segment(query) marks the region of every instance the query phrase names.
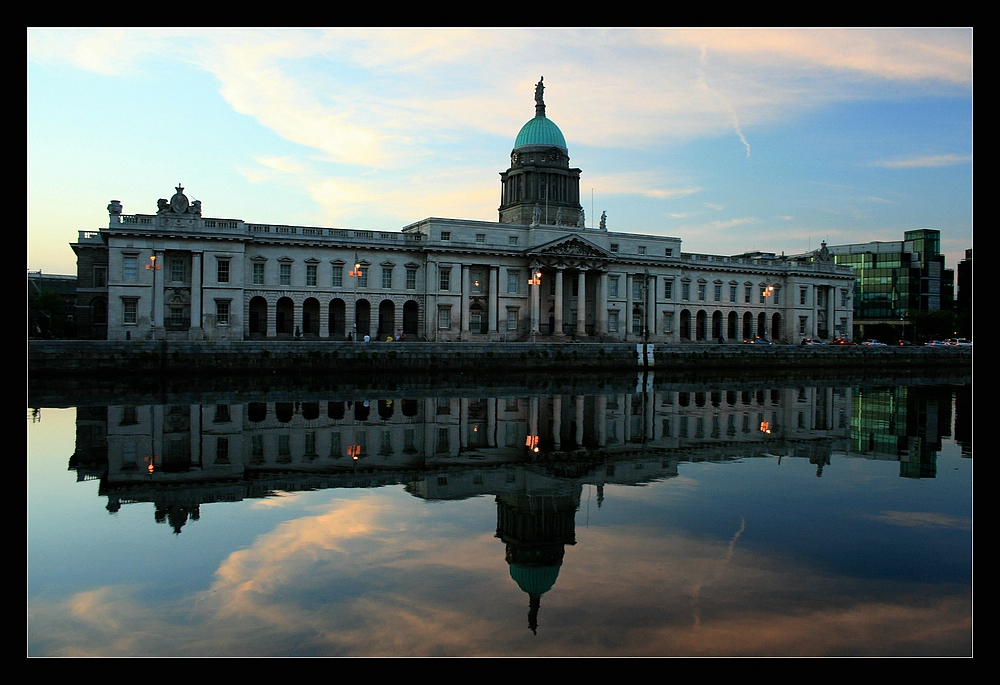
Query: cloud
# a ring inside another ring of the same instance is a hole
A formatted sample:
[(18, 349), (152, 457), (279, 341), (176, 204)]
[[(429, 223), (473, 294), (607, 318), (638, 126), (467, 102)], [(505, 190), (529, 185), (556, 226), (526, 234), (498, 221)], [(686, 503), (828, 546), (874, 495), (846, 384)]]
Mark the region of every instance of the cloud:
[(968, 163), (971, 162), (972, 155), (946, 154), (936, 155), (916, 156), (892, 160), (884, 160), (873, 162), (869, 166), (874, 166), (895, 169), (922, 168), (949, 166)]
[(936, 528), (940, 527), (962, 529), (971, 529), (971, 520), (932, 512), (885, 511), (874, 518), (884, 523), (909, 527), (927, 527)]

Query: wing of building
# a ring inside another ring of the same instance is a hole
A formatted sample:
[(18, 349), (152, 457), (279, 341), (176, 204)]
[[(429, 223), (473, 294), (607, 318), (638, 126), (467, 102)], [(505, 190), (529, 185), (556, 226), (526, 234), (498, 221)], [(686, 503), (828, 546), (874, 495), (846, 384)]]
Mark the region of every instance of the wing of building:
[(240, 340), (262, 338), (384, 339), (398, 334), (431, 341), (608, 340), (690, 343), (763, 337), (781, 341), (851, 335), (854, 271), (825, 257), (788, 258), (764, 253), (729, 256), (682, 253), (681, 238), (611, 231), (603, 214), (596, 227), (588, 227), (579, 196), (580, 169), (570, 168), (568, 147), (558, 126), (546, 117), (542, 81), (536, 85), (535, 114), (516, 136), (509, 169), (503, 171), (498, 223), (430, 217), (394, 232), (324, 227), (259, 224), (238, 219), (205, 217), (199, 200), (191, 202), (179, 184), (170, 200), (160, 199), (153, 214), (126, 214), (117, 199), (108, 204), (109, 226), (98, 231), (83, 231), (72, 246), (78, 257), (78, 327), (83, 337), (118, 339)]

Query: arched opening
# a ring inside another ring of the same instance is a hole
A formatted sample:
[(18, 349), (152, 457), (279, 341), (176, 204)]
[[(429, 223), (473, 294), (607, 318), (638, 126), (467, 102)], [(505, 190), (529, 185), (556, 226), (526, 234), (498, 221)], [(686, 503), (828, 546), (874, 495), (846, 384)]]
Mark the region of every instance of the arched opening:
[(404, 304), (403, 317), (403, 333), (409, 336), (416, 336), (418, 332), (418, 327), (419, 307), (416, 301), (410, 300)]
[(319, 418), (320, 414), (318, 402), (306, 402), (301, 404), (301, 412), (304, 420), (314, 420)]
[(728, 316), (728, 325), (727, 338), (732, 339), (736, 339), (738, 336), (738, 316), (736, 312), (730, 312)]
[(293, 327), (294, 323), (294, 305), (292, 300), (287, 297), (283, 297), (277, 301), (276, 310), (276, 332), (279, 338), (283, 337), (286, 338), (291, 337), (294, 331)]
[(250, 338), (253, 339), (266, 337), (267, 333), (267, 301), (262, 296), (256, 296), (251, 299), (249, 305), (249, 330)]
[[(632, 331), (634, 335), (641, 336), (643, 332), (643, 312), (641, 308), (635, 307), (632, 313)], [(575, 331), (576, 322), (575, 319), (572, 323), (572, 330)]]
[(690, 311), (685, 309), (680, 312), (680, 320), (679, 335), (682, 340), (691, 340), (691, 332)]
[(781, 322), (781, 315), (775, 312), (772, 316), (771, 328), (772, 334), (772, 339), (777, 340), (785, 337), (782, 331)]
[(385, 420), (391, 419), (394, 413), (394, 404), (393, 400), (378, 400), (378, 412), (380, 419)]
[(315, 298), (310, 297), (306, 299), (303, 305), (303, 313), (302, 332), (303, 336), (308, 337), (315, 338), (319, 337), (319, 320), (320, 306), (319, 301)]
[(406, 417), (413, 417), (417, 416), (418, 410), (418, 401), (411, 399), (404, 399), (402, 402), (402, 414)]
[(282, 423), (291, 423), (294, 413), (294, 404), (290, 402), (282, 402), (280, 403), (275, 403), (275, 409), (277, 420)]
[(346, 336), (346, 303), (341, 299), (338, 298), (331, 301), (329, 305), (329, 328), (328, 333), (330, 338), (337, 339), (344, 339)]
[(746, 312), (743, 317), (743, 332), (742, 336), (744, 340), (749, 340), (753, 338), (753, 320), (751, 312)]
[(707, 315), (704, 310), (698, 310), (696, 317), (696, 338), (698, 341), (702, 341), (706, 339), (706, 327)]
[(370, 415), (370, 403), (367, 401), (358, 401), (354, 403), (355, 417), (355, 421), (367, 421)]
[(267, 404), (262, 402), (252, 402), (248, 404), (247, 415), (250, 422), (256, 423), (263, 422), (267, 416)]
[(761, 312), (758, 316), (758, 336), (762, 338), (767, 338), (767, 319), (765, 313)]
[(333, 420), (342, 420), (345, 416), (345, 403), (342, 401), (328, 401), (327, 416)]
[(363, 339), (365, 335), (370, 335), (371, 331), (370, 329), (371, 307), (370, 302), (364, 298), (356, 302), (355, 322), (356, 334), (356, 339)]
[(376, 337), (379, 341), (387, 337), (394, 336), (395, 318), (395, 306), (393, 301), (387, 299), (382, 301), (379, 306), (379, 318), (378, 329)]
[(723, 317), (721, 311), (715, 311), (712, 316), (712, 335), (713, 341), (723, 337)]

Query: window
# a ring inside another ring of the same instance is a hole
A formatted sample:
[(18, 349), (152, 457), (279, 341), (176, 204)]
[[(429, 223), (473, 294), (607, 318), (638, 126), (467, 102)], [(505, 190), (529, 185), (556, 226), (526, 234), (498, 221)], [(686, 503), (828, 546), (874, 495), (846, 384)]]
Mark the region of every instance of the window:
[(619, 276), (613, 276), (609, 278), (609, 298), (616, 299), (619, 297)]
[(286, 434), (278, 436), (278, 460), (284, 463), (288, 463), (291, 457), (290, 440), (290, 435)]
[(217, 404), (215, 407), (214, 423), (226, 423), (231, 422), (230, 404)]
[(441, 240), (444, 241), (450, 241), (451, 237), (451, 232), (449, 231), (442, 231), (441, 234)]
[(744, 302), (748, 304), (751, 303), (752, 291), (752, 285), (745, 285)]
[(417, 269), (413, 267), (407, 267), (406, 272), (406, 289), (416, 289), (416, 279)]
[(508, 270), (507, 273), (508, 278), (507, 291), (510, 294), (519, 294), (519, 271), (513, 270)]
[(256, 262), (252, 264), (252, 285), (264, 285), (264, 271), (265, 267), (264, 263)]
[(800, 288), (800, 305), (807, 305), (807, 288), (803, 287), (804, 288)]
[(486, 241), (486, 234), (484, 233), (477, 233), (475, 238), (475, 242), (479, 244), (484, 244)]
[(841, 289), (841, 307), (846, 309), (847, 305), (847, 290), (845, 289)]
[(343, 288), (343, 266), (339, 264), (334, 264), (333, 267), (331, 285), (336, 288)]
[(280, 285), (290, 285), (291, 277), (291, 264), (280, 264), (280, 277), (279, 281)]
[(512, 246), (517, 246), (518, 244), (518, 236), (509, 236), (509, 245)]
[(507, 308), (507, 331), (518, 331), (518, 308)]
[(781, 292), (781, 288), (776, 287), (772, 289), (773, 304), (777, 305), (781, 305), (781, 297), (780, 299)]
[(134, 425), (138, 423), (137, 416), (137, 408), (133, 405), (127, 405), (122, 407), (122, 417), (119, 425)]
[(389, 266), (382, 267), (382, 289), (391, 289), (393, 286), (393, 267)]
[(484, 277), (482, 272), (475, 271), (471, 273), (471, 289), (473, 293), (483, 293), (483, 285)]
[(664, 333), (673, 333), (674, 312), (666, 312), (664, 315)]
[(619, 252), (619, 244), (617, 243), (610, 243), (610, 252), (615, 253)]
[(643, 330), (643, 326), (642, 317), (639, 312), (635, 311), (632, 317), (632, 331), (634, 335), (641, 335)]
[(341, 435), (339, 431), (331, 433), (330, 452), (330, 457), (338, 457), (342, 455), (341, 446)]
[(183, 307), (170, 307), (166, 323), (167, 327), (175, 329), (182, 328), (188, 324)]
[(316, 447), (316, 431), (309, 431), (304, 434), (304, 454), (313, 457), (317, 456)]
[(125, 256), (123, 263), (123, 280), (133, 282), (137, 281), (137, 276), (138, 272), (137, 265), (138, 258), (135, 256)]
[(668, 300), (672, 299), (673, 287), (673, 278), (664, 280), (664, 298)]
[(451, 267), (449, 266), (447, 267), (441, 267), (439, 272), (440, 278), (440, 290), (445, 291), (450, 290), (450, 285)]
[(671, 257), (673, 252), (672, 248), (665, 248), (664, 252), (666, 257)]
[(730, 302), (735, 303), (737, 300), (737, 285), (730, 285)]
[(363, 265), (363, 266), (359, 268), (359, 275), (356, 280), (358, 288), (368, 288), (368, 273), (369, 273), (367, 265)]
[(702, 283), (698, 285), (698, 300), (703, 302), (706, 298), (706, 284)]
[(714, 286), (714, 301), (720, 302), (722, 298), (722, 287), (719, 283)]
[(633, 300), (641, 302), (644, 298), (644, 292), (643, 283), (642, 279), (635, 277), (637, 278), (633, 278)]
[(138, 298), (123, 298), (123, 325), (137, 325), (137, 312)]
[(610, 311), (608, 317), (608, 327), (609, 333), (617, 333), (619, 326), (618, 311)]
[(767, 298), (768, 297), (767, 292), (767, 287), (761, 287), (760, 291), (759, 304), (766, 304)]
[(217, 283), (230, 283), (230, 263), (229, 259), (219, 259), (217, 263)]
[(94, 287), (102, 288), (107, 286), (107, 266), (94, 266)]
[(306, 275), (306, 285), (315, 287), (317, 284), (317, 265), (307, 264), (306, 267), (307, 270)]
[(230, 323), (230, 300), (216, 300), (216, 324), (222, 326), (228, 326)]
[(185, 275), (185, 264), (183, 259), (176, 258), (171, 260), (170, 273), (170, 278), (171, 282), (183, 282)]
[(690, 300), (690, 283), (682, 283), (682, 300), (686, 301)]
[(216, 444), (216, 452), (215, 463), (225, 464), (229, 464), (229, 441), (228, 437), (218, 437)]
[(451, 325), (450, 318), (451, 307), (441, 306), (438, 310), (438, 329), (450, 329)]
[(799, 317), (799, 335), (805, 335), (807, 325), (808, 317)]
[(641, 255), (645, 255), (646, 253), (646, 247), (644, 246), (639, 246), (638, 249), (638, 254)]

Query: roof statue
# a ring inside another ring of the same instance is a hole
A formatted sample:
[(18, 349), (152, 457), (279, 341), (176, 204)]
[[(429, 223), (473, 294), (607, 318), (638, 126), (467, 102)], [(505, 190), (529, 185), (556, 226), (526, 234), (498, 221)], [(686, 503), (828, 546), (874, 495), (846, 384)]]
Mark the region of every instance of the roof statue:
[(535, 96), (534, 94), (536, 113), (536, 117), (545, 117), (545, 106), (543, 98), (544, 89), (543, 78), (541, 76), (539, 81), (535, 86)]

